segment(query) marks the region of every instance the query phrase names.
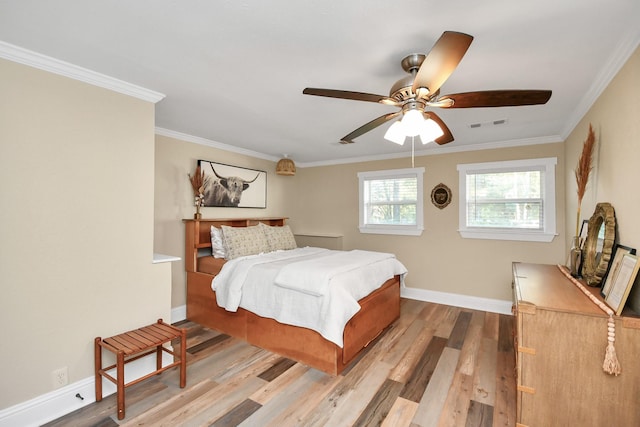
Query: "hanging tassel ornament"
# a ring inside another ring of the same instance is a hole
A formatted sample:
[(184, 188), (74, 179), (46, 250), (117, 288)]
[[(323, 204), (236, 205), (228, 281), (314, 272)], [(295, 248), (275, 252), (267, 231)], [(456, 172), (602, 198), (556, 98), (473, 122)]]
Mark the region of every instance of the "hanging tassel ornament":
[(613, 317), (614, 311), (595, 296), (582, 285), (579, 281), (572, 277), (570, 273), (565, 266), (558, 265), (558, 267), (564, 275), (588, 297), (603, 311), (609, 316), (608, 323), (607, 345), (605, 353), (605, 359), (603, 365), (603, 370), (608, 374), (618, 376), (621, 372), (621, 367), (618, 360), (614, 344), (615, 340), (615, 321)]
[(603, 369), (606, 373), (616, 376), (620, 374), (621, 368), (617, 356), (614, 345), (615, 339), (615, 323), (612, 315), (610, 314), (608, 322), (608, 342), (606, 350), (604, 363), (603, 365)]

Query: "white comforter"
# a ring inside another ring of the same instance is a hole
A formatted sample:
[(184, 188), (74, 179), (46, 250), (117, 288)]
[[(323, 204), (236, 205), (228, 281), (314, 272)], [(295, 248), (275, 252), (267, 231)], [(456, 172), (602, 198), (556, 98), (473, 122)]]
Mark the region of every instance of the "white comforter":
[[(344, 327), (351, 317), (361, 309), (357, 301), (370, 293), (395, 275), (404, 275), (408, 270), (391, 254), (361, 251), (335, 251), (319, 248), (307, 247), (243, 257), (228, 261), (213, 281), (212, 287), (216, 294), (218, 305), (229, 311), (236, 311), (238, 306), (264, 317), (272, 318), (282, 323), (308, 328), (317, 331), (326, 339), (342, 347)], [(321, 266), (326, 268), (319, 274)]]

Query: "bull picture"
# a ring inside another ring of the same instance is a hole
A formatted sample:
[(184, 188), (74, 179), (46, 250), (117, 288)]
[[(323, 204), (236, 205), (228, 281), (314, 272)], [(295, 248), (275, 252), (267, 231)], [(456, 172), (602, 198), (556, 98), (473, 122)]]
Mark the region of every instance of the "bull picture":
[[(216, 171), (216, 167), (220, 170), (226, 165), (220, 165), (215, 167), (213, 163), (209, 162), (213, 175), (206, 176), (204, 186), (204, 206), (225, 207), (238, 207), (241, 201), (243, 194), (250, 186), (255, 183), (263, 172), (257, 171), (257, 174), (248, 180), (238, 176), (233, 176), (229, 174)], [(246, 176), (247, 171), (237, 167), (238, 172), (233, 171), (239, 175), (243, 174)], [(250, 203), (247, 207), (253, 207)], [(266, 203), (265, 206), (254, 206), (257, 207), (266, 207)], [(225, 168), (231, 168), (229, 165)]]

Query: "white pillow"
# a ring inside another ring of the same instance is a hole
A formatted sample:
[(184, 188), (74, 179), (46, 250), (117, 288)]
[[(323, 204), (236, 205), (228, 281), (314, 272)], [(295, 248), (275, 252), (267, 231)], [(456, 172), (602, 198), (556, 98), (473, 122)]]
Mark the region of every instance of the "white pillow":
[(230, 260), (238, 257), (262, 253), (269, 252), (269, 246), (266, 237), (262, 228), (257, 226), (245, 227), (232, 227), (223, 225), (221, 226), (226, 255), (226, 259)]
[(259, 224), (263, 229), (271, 251), (295, 249), (297, 246), (293, 233), (288, 225), (280, 226), (271, 226), (261, 223)]
[(211, 232), (212, 255), (216, 258), (225, 258), (226, 255), (225, 250), (223, 238), (222, 231), (214, 226), (211, 226)]

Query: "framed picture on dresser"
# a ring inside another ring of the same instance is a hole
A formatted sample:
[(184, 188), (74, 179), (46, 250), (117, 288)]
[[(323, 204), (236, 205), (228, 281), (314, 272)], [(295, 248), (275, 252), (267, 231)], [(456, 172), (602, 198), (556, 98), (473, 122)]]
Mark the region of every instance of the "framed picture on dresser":
[(613, 283), (612, 283), (605, 301), (611, 308), (615, 311), (616, 315), (620, 315), (623, 309), (632, 286), (635, 280), (640, 264), (636, 256), (626, 253), (622, 258), (617, 269), (614, 273)]
[(615, 277), (619, 269), (620, 264), (625, 254), (635, 255), (637, 249), (622, 245), (617, 244), (614, 249), (612, 256), (612, 260), (610, 264), (607, 272), (603, 281), (603, 285), (601, 289), (601, 295), (606, 298), (608, 294), (615, 279)]

